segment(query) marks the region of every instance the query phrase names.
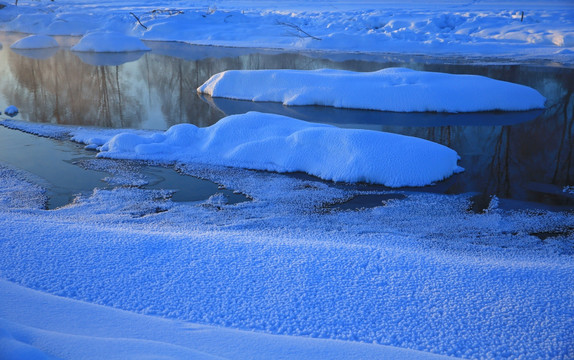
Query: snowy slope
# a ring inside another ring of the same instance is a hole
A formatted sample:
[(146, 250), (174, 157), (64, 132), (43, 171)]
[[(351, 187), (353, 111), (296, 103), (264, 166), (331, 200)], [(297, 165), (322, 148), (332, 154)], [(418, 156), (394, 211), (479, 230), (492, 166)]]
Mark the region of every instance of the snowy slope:
[(49, 295), (28, 289), (0, 280), (0, 327), (3, 331), (0, 335), (0, 356), (4, 359), (48, 359), (52, 356), (66, 360), (72, 353), (75, 359), (140, 359), (145, 358), (178, 359), (268, 359), (273, 358), (294, 359), (308, 358), (351, 359), (449, 359), (439, 355), (404, 349), (362, 343), (271, 335), (189, 323), (136, 314), (107, 307), (100, 306)]

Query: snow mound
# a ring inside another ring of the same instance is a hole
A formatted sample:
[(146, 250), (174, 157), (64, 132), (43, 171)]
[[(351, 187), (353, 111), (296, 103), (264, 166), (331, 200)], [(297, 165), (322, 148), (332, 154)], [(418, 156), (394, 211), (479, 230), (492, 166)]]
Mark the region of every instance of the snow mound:
[(4, 110), (4, 114), (8, 116), (12, 117), (16, 116), (19, 112), (19, 110), (16, 106), (12, 105), (10, 105)]
[(145, 46), (141, 40), (135, 37), (129, 36), (117, 32), (109, 31), (104, 32), (93, 32), (86, 35), (74, 46), (70, 49), (73, 51), (82, 52), (119, 52), (142, 51), (146, 51), (151, 50), (146, 46)]
[(49, 36), (43, 35), (31, 35), (17, 41), (9, 47), (12, 49), (42, 49), (59, 47), (58, 42), (53, 38)]
[(441, 73), (417, 71), (404, 68), (388, 68), (378, 71), (365, 73), (326, 69), (310, 71), (304, 70), (234, 70), (218, 73), (198, 88), (198, 92), (212, 96), (244, 100), (280, 102), (286, 105), (317, 105), (359, 109), (402, 112), (469, 112), (501, 110), (506, 111), (519, 111), (544, 108), (545, 98), (538, 92), (530, 87), (474, 75), (457, 75)]
[(444, 146), (425, 140), (401, 135), (365, 130), (343, 129), (328, 125), (315, 124), (279, 115), (251, 112), (246, 114), (230, 116), (207, 128), (199, 128), (190, 124), (181, 124), (173, 126), (164, 133), (157, 133), (150, 136), (143, 136), (128, 132), (115, 136), (100, 147), (102, 157), (166, 161), (194, 162), (280, 172), (304, 172), (328, 180), (347, 182), (369, 182), (394, 187), (428, 185), (446, 178), (461, 170), (457, 165), (458, 156), (456, 152)]

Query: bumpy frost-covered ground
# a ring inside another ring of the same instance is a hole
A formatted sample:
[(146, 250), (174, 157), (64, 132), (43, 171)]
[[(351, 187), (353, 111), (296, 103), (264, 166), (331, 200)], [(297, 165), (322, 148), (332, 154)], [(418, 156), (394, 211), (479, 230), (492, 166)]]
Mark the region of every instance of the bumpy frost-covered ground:
[[(527, 206), (513, 210), (496, 197), (482, 214), (471, 211), (471, 194), (445, 195), (418, 191), (329, 182), (299, 173), (289, 175), (229, 167), (190, 159), (165, 164), (185, 174), (205, 178), (246, 195), (251, 200), (231, 205), (221, 193), (194, 203), (174, 203), (169, 190), (146, 190), (140, 187), (147, 179), (127, 160), (94, 157), (77, 165), (111, 173), (102, 187), (76, 197), (72, 205), (45, 211), (46, 193), (41, 181), (23, 171), (0, 162), (0, 358), (16, 359), (165, 357), (177, 359), (204, 358), (378, 358), (415, 359), (436, 357), (554, 359), (574, 358), (574, 217), (571, 212), (555, 212)], [(569, 1), (427, 2), (288, 2), (242, 1), (101, 2), (57, 1), (22, 2), (0, 9), (0, 29), (47, 35), (101, 34), (84, 40), (91, 50), (109, 29), (130, 37), (117, 48), (128, 51), (135, 38), (219, 45), (418, 53), (571, 62), (574, 50), (572, 5)], [(160, 136), (145, 132), (70, 128), (17, 122), (1, 122), (5, 126), (64, 141), (80, 141), (97, 150), (123, 131), (123, 140)], [(379, 200), (375, 207), (360, 208), (365, 195)], [(50, 40), (31, 39), (29, 43), (40, 48)], [(71, 46), (80, 38), (57, 38)]]
[[(484, 214), (469, 213), (470, 195), (452, 196), (325, 183), (306, 176), (292, 176), (190, 163), (178, 167), (185, 173), (209, 179), (248, 195), (254, 200), (228, 206), (220, 195), (198, 203), (184, 204), (171, 202), (167, 193), (127, 186), (141, 184), (141, 177), (122, 174), (122, 187), (79, 196), (71, 206), (51, 211), (41, 210), (43, 200), (36, 188), (20, 181), (19, 192), (13, 190), (19, 174), (4, 168), (1, 194), (4, 205), (0, 219), (2, 231), (0, 270), (4, 279), (52, 294), (136, 312), (198, 323), (276, 334), (335, 339), (387, 345), (452, 356), (476, 358), (522, 357), (527, 358), (564, 358), (574, 354), (571, 280), (574, 273), (572, 228), (574, 219), (571, 214), (542, 211), (510, 211), (499, 208), (495, 200)], [(355, 211), (336, 210), (330, 204), (367, 194), (381, 195), (381, 206)], [(100, 169), (117, 167), (119, 160), (95, 159), (82, 165)], [(31, 126), (26, 130), (47, 135), (64, 136), (52, 127)], [(56, 355), (63, 348), (32, 341), (33, 345)], [(18, 201), (28, 191), (30, 201)]]
[(20, 3), (19, 7), (8, 6), (0, 12), (0, 30), (49, 35), (84, 35), (89, 32), (115, 31), (147, 40), (166, 41), (181, 41), (196, 44), (235, 46), (421, 54), (522, 59), (542, 59), (572, 63), (574, 56), (574, 4), (569, 0), (489, 1), (445, 0), (429, 2), (420, 0), (396, 1), (285, 1), (277, 2), (258, 0), (146, 1), (131, 0), (94, 2), (83, 0), (62, 0), (51, 3), (44, 1)]

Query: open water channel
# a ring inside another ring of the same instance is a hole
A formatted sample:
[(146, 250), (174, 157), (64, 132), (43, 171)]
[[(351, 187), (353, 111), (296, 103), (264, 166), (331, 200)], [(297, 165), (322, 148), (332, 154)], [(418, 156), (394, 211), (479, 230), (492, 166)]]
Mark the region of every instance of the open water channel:
[[(308, 121), (327, 123), (342, 127), (392, 132), (423, 138), (451, 147), (462, 157), (459, 164), (467, 170), (437, 184), (417, 190), (451, 194), (473, 192), (476, 211), (483, 209), (494, 195), (518, 207), (546, 207), (561, 209), (574, 209), (574, 131), (573, 127), (574, 89), (574, 69), (553, 63), (499, 63), (482, 59), (441, 59), (418, 56), (388, 56), (377, 54), (294, 52), (259, 49), (243, 49), (186, 45), (188, 44), (149, 42), (152, 52), (109, 55), (79, 55), (66, 48), (17, 52), (8, 47), (23, 34), (0, 34), (0, 42), (4, 45), (0, 52), (0, 107), (15, 105), (21, 110), (17, 118), (33, 122), (113, 128), (166, 129), (178, 123), (192, 123), (198, 126), (210, 126), (225, 116), (253, 110), (283, 114)], [(279, 104), (238, 101), (198, 96), (196, 89), (213, 74), (230, 69), (311, 69), (328, 68), (361, 71), (373, 71), (392, 66), (460, 74), (475, 74), (534, 87), (547, 98), (546, 110), (513, 113), (497, 112), (461, 114), (421, 113), (400, 113), (338, 109), (312, 106), (286, 107)], [(52, 208), (65, 204), (75, 192), (85, 191), (106, 185), (100, 181), (109, 175), (75, 166), (79, 159), (94, 155), (73, 145), (0, 128), (0, 160), (34, 173), (47, 180), (54, 198)], [(157, 175), (153, 186), (186, 191), (191, 195), (182, 197), (182, 202), (206, 198), (218, 191), (216, 184), (199, 183), (196, 179), (165, 170), (142, 168), (144, 173)], [(60, 163), (47, 166), (55, 175), (43, 174), (38, 163)], [(42, 160), (31, 154), (42, 152)], [(59, 43), (74, 42), (64, 37)]]

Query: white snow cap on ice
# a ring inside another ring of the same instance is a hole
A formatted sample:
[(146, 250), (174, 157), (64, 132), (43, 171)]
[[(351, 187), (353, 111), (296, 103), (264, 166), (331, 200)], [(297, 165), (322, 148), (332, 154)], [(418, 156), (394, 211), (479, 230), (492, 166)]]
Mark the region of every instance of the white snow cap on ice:
[(4, 114), (9, 116), (12, 117), (16, 116), (19, 112), (19, 110), (16, 106), (12, 105), (10, 105), (4, 110)]
[(158, 133), (148, 136), (126, 132), (113, 137), (101, 147), (100, 157), (167, 161), (194, 162), (280, 172), (304, 172), (328, 180), (347, 182), (369, 182), (394, 187), (428, 185), (446, 178), (461, 170), (457, 165), (458, 156), (455, 151), (442, 145), (418, 138), (369, 130), (343, 129), (328, 125), (316, 124), (278, 115), (251, 112), (246, 114), (229, 116), (209, 127), (199, 128), (190, 124), (181, 124), (173, 126), (164, 133)]
[(119, 52), (142, 51), (146, 51), (150, 50), (140, 39), (117, 32), (111, 31), (106, 31), (102, 32), (93, 32), (86, 35), (74, 46), (70, 49), (73, 51), (82, 52)]
[(30, 49), (42, 49), (59, 47), (58, 42), (52, 37), (44, 35), (31, 35), (17, 41), (9, 47), (15, 49), (25, 50)]
[(285, 105), (320, 105), (347, 108), (402, 112), (469, 112), (501, 110), (506, 111), (518, 111), (544, 108), (545, 98), (537, 91), (529, 87), (475, 75), (458, 75), (442, 73), (417, 71), (404, 68), (388, 68), (373, 72), (357, 72), (326, 69), (309, 71), (305, 70), (231, 70), (216, 74), (198, 88), (198, 92), (212, 96), (243, 100), (281, 102)]

